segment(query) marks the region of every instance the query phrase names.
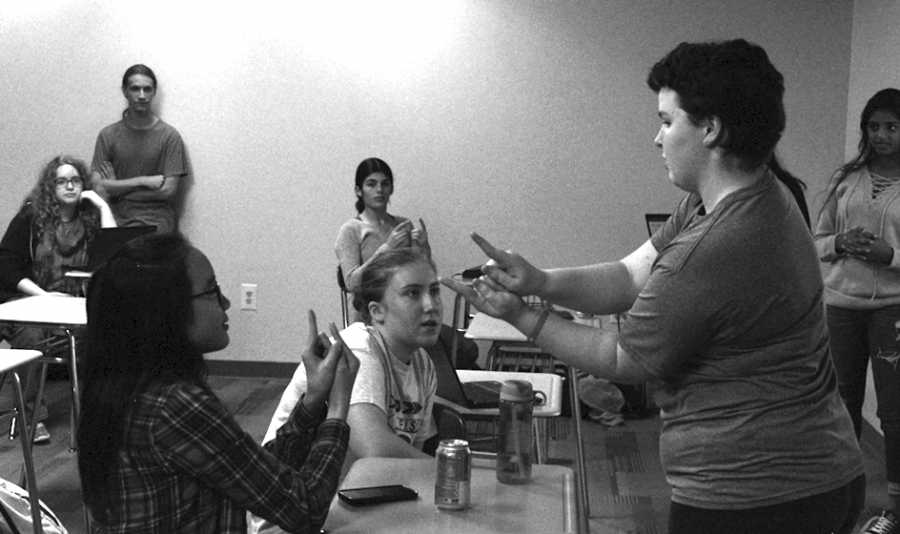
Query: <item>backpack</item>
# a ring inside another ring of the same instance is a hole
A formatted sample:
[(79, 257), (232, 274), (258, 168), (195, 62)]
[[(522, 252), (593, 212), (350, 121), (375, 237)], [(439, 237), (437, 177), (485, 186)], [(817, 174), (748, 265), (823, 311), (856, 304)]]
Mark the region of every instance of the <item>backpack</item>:
[[(17, 485), (0, 478), (0, 534), (22, 534), (34, 532), (30, 501), (28, 491)], [(39, 501), (41, 513), (43, 532), (47, 534), (68, 534), (67, 530), (56, 516), (43, 502)]]

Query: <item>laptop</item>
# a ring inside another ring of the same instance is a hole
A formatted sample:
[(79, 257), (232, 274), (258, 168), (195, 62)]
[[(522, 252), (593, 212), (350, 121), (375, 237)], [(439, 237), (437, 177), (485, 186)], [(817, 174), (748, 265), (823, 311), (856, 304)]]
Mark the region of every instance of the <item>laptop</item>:
[(645, 219), (649, 235), (652, 237), (653, 234), (666, 223), (670, 215), (666, 214), (646, 213), (645, 215)]
[(476, 409), (495, 408), (499, 407), (501, 382), (492, 380), (468, 382), (464, 383), (460, 382), (456, 370), (452, 365), (446, 352), (442, 350), (429, 351), (435, 369), (437, 384), (437, 395), (449, 401), (470, 409)]
[(156, 225), (147, 226), (132, 226), (108, 228), (100, 228), (87, 248), (88, 263), (84, 265), (68, 266), (70, 272), (75, 271), (92, 272), (128, 242), (136, 238), (156, 231)]

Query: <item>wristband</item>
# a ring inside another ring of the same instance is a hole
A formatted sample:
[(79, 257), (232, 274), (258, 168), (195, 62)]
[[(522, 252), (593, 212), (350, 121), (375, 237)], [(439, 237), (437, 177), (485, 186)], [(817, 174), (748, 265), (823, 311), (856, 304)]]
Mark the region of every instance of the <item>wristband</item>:
[(540, 316), (531, 331), (529, 338), (531, 341), (535, 340), (540, 333), (550, 313), (548, 309), (544, 308), (541, 313)]

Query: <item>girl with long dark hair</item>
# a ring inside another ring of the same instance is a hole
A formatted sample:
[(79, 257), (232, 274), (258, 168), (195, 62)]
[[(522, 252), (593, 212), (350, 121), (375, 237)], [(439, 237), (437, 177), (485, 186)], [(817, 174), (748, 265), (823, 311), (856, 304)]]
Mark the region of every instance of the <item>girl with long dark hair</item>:
[(837, 372), (839, 389), (853, 421), (857, 438), (861, 437), (863, 404), (866, 390), (867, 370), (870, 360), (877, 401), (877, 413), (884, 436), (888, 501), (886, 510), (870, 520), (872, 532), (900, 532), (900, 364), (900, 345), (897, 326), (900, 321), (900, 89), (888, 88), (879, 91), (868, 100), (861, 114), (859, 151), (855, 157), (835, 172), (826, 191), (826, 199), (820, 212), (815, 237), (825, 283), (825, 298), (831, 350)]
[(337, 338), (333, 344), (317, 332), (315, 314), (309, 312), (309, 336), (301, 357), (310, 375), (307, 392), (278, 431), (275, 439), (263, 448), (244, 432), (206, 383), (204, 353), (225, 349), (229, 342), (227, 312), (231, 302), (222, 294), (209, 259), (178, 236), (158, 235), (132, 240), (92, 275), (87, 298), (88, 323), (82, 392), (82, 414), (77, 433), (79, 470), (85, 500), (96, 532), (245, 532), (247, 510), (288, 531), (317, 533), (325, 519), (336, 489), (350, 434), (346, 419), (350, 395), (359, 363)]

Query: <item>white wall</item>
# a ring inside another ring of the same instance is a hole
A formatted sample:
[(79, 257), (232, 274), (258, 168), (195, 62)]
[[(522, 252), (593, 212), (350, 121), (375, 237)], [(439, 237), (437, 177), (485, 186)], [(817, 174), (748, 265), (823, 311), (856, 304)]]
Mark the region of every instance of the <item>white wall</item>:
[[(845, 161), (850, 159), (858, 153), (858, 145), (860, 138), (859, 121), (861, 112), (867, 101), (875, 92), (887, 87), (900, 88), (900, 24), (900, 3), (895, 0), (854, 0), (852, 46), (846, 125)], [(866, 399), (863, 410), (864, 416), (874, 427), (880, 431), (879, 423), (875, 414), (876, 408), (875, 394), (870, 367), (869, 372)]]
[(230, 311), (232, 345), (214, 359), (298, 361), (298, 346), (305, 337), (305, 309), (312, 306), (324, 319), (339, 320), (333, 244), (340, 223), (354, 215), (353, 174), (358, 162), (369, 155), (384, 158), (395, 171), (394, 213), (426, 220), (440, 270), (447, 275), (483, 261), (466, 235), (475, 229), (500, 246), (516, 248), (542, 267), (618, 259), (646, 240), (643, 213), (670, 211), (682, 194), (668, 183), (659, 150), (651, 143), (657, 132), (656, 97), (644, 84), (648, 68), (681, 41), (742, 37), (762, 44), (786, 77), (788, 125), (780, 151), (787, 165), (818, 191), (843, 154), (853, 4), (844, 0), (614, 0), (594, 1), (505, 0), (216, 3), (158, 0), (151, 4), (100, 0), (0, 3), (0, 169), (6, 193), (0, 201), (0, 221), (11, 218), (42, 163), (58, 152), (72, 152), (89, 160), (98, 129), (118, 118), (125, 104), (118, 90), (122, 73), (132, 63), (143, 62), (155, 69), (160, 81), (159, 114), (182, 133), (193, 162), (195, 179), (187, 201), (182, 230), (211, 258), (225, 292), (235, 300), (240, 283), (259, 283), (259, 312)]

